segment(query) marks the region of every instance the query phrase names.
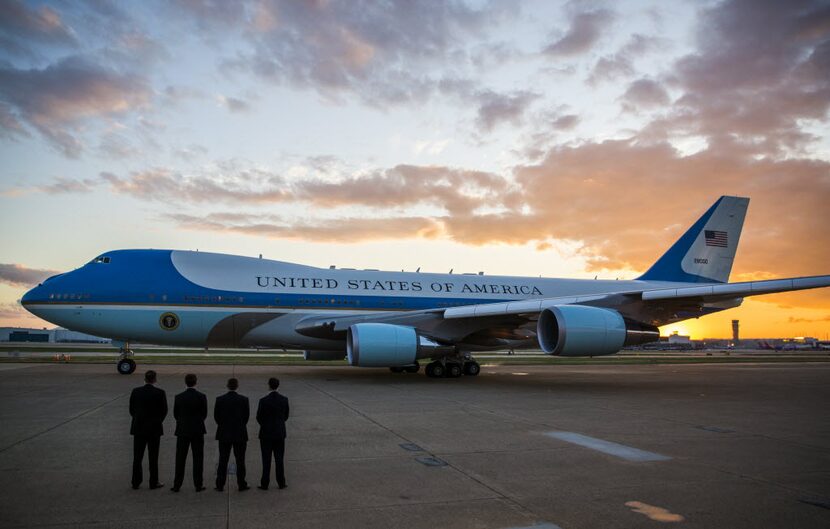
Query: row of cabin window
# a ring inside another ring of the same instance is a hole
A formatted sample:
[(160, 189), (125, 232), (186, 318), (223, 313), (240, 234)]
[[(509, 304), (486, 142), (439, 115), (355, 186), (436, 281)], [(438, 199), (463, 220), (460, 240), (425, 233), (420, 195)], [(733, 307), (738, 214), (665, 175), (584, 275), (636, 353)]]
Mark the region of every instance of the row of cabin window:
[(49, 295), (49, 300), (79, 300), (90, 299), (91, 295), (88, 293), (70, 293), (57, 294), (53, 293)]
[(244, 297), (238, 296), (194, 296), (184, 295), (184, 302), (203, 302), (201, 303), (213, 302), (213, 303), (225, 301), (226, 302), (233, 302), (244, 303)]

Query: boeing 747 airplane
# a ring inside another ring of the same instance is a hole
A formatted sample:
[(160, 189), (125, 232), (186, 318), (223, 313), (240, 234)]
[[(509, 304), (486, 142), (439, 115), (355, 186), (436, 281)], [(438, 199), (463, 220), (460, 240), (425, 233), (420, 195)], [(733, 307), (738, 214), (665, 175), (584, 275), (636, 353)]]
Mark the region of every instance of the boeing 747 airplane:
[(38, 317), (72, 330), (111, 338), (122, 347), (117, 372), (130, 375), (136, 368), (129, 345), (136, 342), (197, 347), (266, 347), (304, 350), (307, 360), (336, 360), (347, 358), (350, 365), (364, 367), (387, 367), (397, 372), (418, 372), (420, 361), (427, 360), (426, 373), (431, 377), (476, 376), (481, 369), (471, 353), (488, 350), (538, 348), (552, 356), (596, 356), (614, 354), (623, 347), (658, 340), (657, 327), (739, 306), (747, 296), (830, 286), (829, 275), (748, 282), (727, 283), (750, 199), (723, 195), (645, 274), (634, 280), (590, 280), (396, 272), (313, 267), (265, 259), (179, 250), (121, 250), (106, 252), (76, 270), (51, 277), (25, 294), (21, 304)]

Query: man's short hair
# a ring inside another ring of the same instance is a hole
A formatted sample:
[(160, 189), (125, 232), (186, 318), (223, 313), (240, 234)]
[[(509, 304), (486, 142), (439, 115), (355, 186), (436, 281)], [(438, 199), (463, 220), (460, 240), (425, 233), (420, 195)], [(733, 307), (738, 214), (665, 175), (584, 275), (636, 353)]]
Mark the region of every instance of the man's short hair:
[(191, 373), (186, 375), (184, 381), (185, 379), (185, 383), (188, 388), (195, 386), (197, 382), (197, 377), (196, 375)]
[(276, 390), (279, 386), (280, 383), (278, 379), (274, 377), (270, 377), (268, 381), (268, 385), (271, 390)]
[(149, 370), (145, 373), (144, 378), (146, 383), (150, 383), (151, 384), (155, 383), (157, 379), (157, 375), (155, 371), (153, 370)]
[(227, 382), (227, 388), (230, 390), (234, 390), (238, 389), (239, 385), (238, 379), (234, 378), (229, 378)]

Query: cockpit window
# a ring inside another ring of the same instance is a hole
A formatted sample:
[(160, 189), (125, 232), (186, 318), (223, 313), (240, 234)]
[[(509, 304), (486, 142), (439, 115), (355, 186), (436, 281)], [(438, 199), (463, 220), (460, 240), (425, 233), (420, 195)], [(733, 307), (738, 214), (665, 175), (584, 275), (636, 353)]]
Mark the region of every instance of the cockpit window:
[(108, 256), (100, 256), (95, 258), (92, 262), (92, 263), (96, 263), (109, 264), (110, 262), (110, 257)]

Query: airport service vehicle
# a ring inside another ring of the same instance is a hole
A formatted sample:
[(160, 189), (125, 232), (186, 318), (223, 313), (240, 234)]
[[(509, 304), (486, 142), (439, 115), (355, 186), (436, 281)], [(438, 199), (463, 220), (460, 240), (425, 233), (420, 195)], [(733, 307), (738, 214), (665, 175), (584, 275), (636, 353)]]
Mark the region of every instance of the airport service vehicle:
[(129, 344), (138, 342), (180, 346), (302, 349), (307, 360), (343, 360), (360, 367), (386, 367), (396, 372), (418, 372), (421, 361), (428, 361), (425, 371), (431, 377), (476, 376), (481, 368), (472, 356), (475, 351), (536, 348), (554, 356), (596, 356), (614, 354), (623, 347), (659, 340), (657, 327), (739, 306), (746, 296), (830, 286), (829, 275), (734, 283), (728, 281), (748, 205), (749, 198), (725, 196), (718, 199), (649, 270), (635, 280), (588, 280), (454, 274), (412, 273), (313, 267), (265, 259), (201, 252), (170, 250), (119, 250), (106, 252), (76, 270), (51, 277), (25, 294), (21, 304), (35, 315), (68, 329), (111, 338), (122, 347), (117, 372), (130, 375), (136, 367)]

